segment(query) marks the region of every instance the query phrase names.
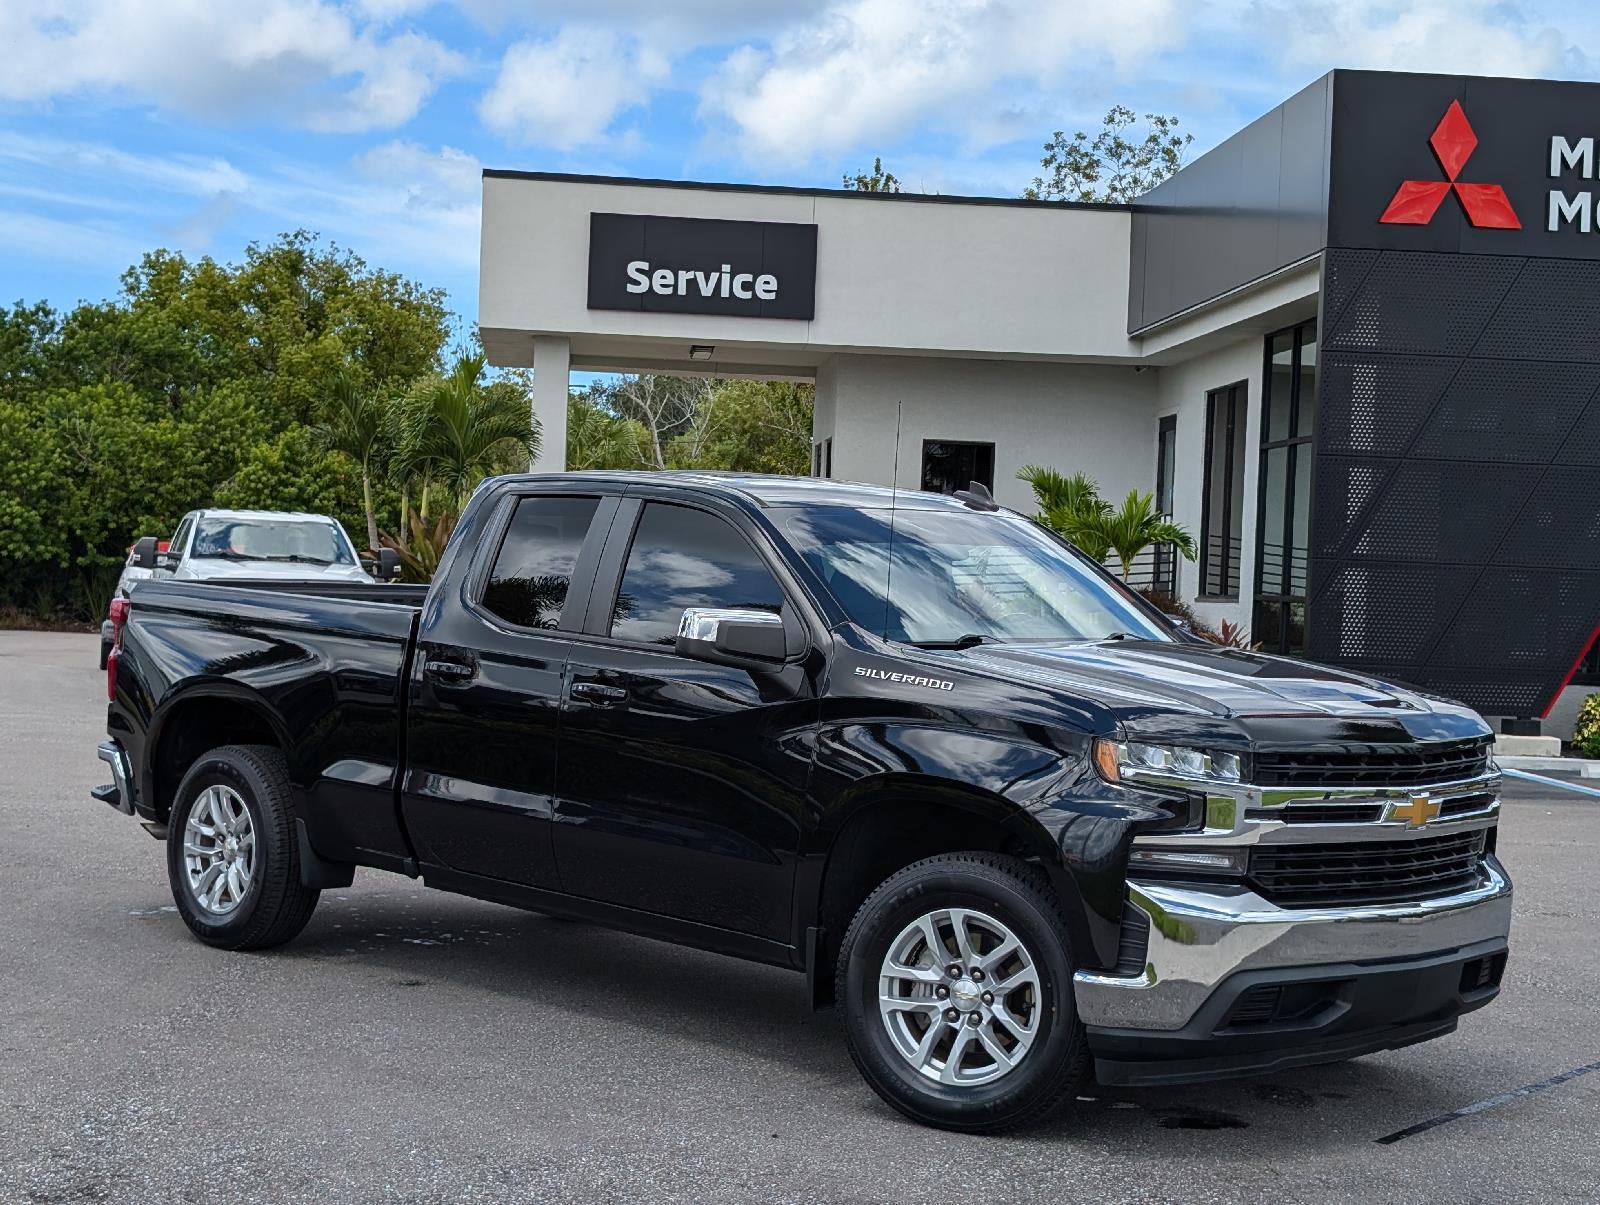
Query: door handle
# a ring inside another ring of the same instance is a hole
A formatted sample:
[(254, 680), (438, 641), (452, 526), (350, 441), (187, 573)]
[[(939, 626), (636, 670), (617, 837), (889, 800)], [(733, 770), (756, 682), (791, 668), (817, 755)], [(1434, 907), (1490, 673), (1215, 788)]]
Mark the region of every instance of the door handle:
[(628, 692), (625, 688), (597, 682), (581, 681), (573, 683), (570, 691), (574, 696), (598, 703), (620, 702), (628, 697)]
[(445, 683), (460, 683), (475, 677), (476, 671), (474, 666), (460, 662), (441, 660), (429, 660), (424, 663), (424, 671), (425, 675)]

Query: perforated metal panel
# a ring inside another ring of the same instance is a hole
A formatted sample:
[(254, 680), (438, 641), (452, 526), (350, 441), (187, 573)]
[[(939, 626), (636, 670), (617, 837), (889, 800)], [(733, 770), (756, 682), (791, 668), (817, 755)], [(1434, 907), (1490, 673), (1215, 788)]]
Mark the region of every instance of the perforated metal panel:
[(1335, 411), (1320, 413), (1317, 440), (1319, 451), (1335, 454), (1393, 455), (1413, 440), (1449, 383), (1457, 367), (1453, 361), (1437, 357), (1396, 356), (1376, 357), (1345, 352), (1325, 352), (1320, 369), (1319, 391), (1324, 397), (1332, 393), (1345, 400)]
[(1308, 651), (1313, 659), (1342, 664), (1462, 700), (1488, 714), (1535, 716), (1545, 708), (1600, 619), (1600, 313), (1600, 263), (1421, 252), (1329, 249), (1324, 272), (1325, 351), (1319, 375)]
[(1600, 263), (1580, 260), (1527, 260), (1490, 326), (1483, 331), (1472, 352), (1475, 356), (1527, 358), (1530, 348), (1538, 348), (1545, 360), (1600, 362)]
[[(1324, 339), (1328, 350), (1370, 350), (1391, 355), (1409, 353), (1461, 356), (1469, 354), (1496, 313), (1517, 276), (1523, 260), (1504, 257), (1448, 254), (1383, 252)], [(1350, 253), (1329, 252), (1330, 260)]]
[[(1497, 461), (1547, 463), (1558, 455), (1573, 426), (1600, 385), (1600, 366), (1550, 362), (1468, 360), (1461, 364), (1412, 450), (1416, 456), (1455, 461)], [(1455, 370), (1453, 361), (1439, 361)]]

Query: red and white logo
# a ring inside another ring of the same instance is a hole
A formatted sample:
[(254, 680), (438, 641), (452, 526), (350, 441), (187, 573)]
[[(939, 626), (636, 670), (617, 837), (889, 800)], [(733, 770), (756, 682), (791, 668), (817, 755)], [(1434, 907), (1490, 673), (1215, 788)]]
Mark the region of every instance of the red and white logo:
[(1521, 224), (1503, 188), (1497, 184), (1461, 182), (1457, 177), (1476, 147), (1478, 140), (1459, 102), (1453, 100), (1428, 140), (1446, 176), (1442, 181), (1405, 180), (1400, 186), (1379, 220), (1388, 224), (1425, 225), (1430, 222), (1447, 194), (1454, 191), (1473, 227), (1521, 230)]

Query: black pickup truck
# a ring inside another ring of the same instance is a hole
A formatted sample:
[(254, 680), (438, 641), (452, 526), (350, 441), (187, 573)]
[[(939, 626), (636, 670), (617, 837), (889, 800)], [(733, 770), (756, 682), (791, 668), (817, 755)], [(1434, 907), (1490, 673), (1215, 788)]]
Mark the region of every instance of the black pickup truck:
[(925, 1124), (983, 1132), (1039, 1118), (1091, 1074), (1113, 1084), (1164, 1084), (1331, 1061), (1438, 1037), (1497, 994), (1507, 952), (1512, 888), (1493, 851), (1500, 803), (1489, 728), (1463, 707), (1358, 676), (1199, 642), (1050, 532), (974, 490), (947, 497), (826, 481), (733, 475), (600, 473), (494, 478), (474, 494), (430, 588), (138, 583), (120, 612), (109, 676), (109, 785), (95, 792), (163, 838), (178, 911), (200, 940), (234, 950), (284, 943), (307, 923), (322, 888), (349, 885), (357, 864), (421, 877), (427, 885), (804, 971), (814, 1002), (840, 1004), (850, 1051), (866, 1080), (893, 1106)]

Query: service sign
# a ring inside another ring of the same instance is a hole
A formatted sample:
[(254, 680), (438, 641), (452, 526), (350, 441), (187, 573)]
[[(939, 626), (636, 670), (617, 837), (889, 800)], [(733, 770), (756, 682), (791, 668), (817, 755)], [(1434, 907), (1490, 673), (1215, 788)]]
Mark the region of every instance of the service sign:
[(758, 222), (606, 213), (591, 213), (587, 308), (810, 320), (814, 316), (817, 230), (814, 224)]

